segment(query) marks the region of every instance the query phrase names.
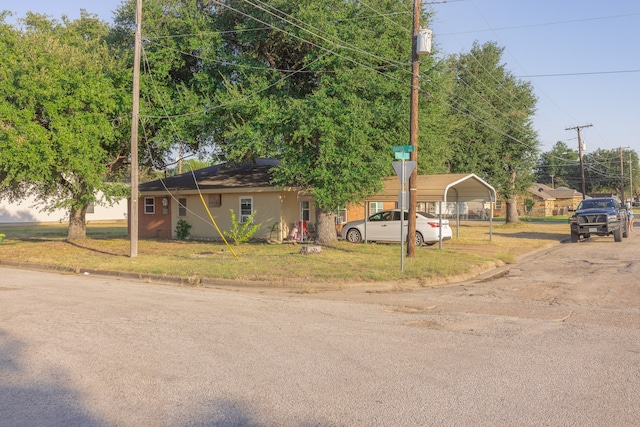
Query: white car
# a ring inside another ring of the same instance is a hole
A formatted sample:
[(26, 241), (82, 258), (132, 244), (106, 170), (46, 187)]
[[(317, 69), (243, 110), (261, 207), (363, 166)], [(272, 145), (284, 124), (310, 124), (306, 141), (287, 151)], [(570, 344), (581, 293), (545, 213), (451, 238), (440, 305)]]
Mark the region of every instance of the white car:
[[(366, 221), (362, 220), (349, 222), (344, 225), (341, 232), (341, 237), (353, 243), (361, 242), (365, 240), (370, 241), (401, 242), (400, 223), (400, 209), (388, 210), (378, 212), (369, 216)], [(416, 213), (416, 246), (420, 246), (423, 244), (432, 245), (440, 241), (440, 228), (442, 228), (442, 241), (452, 239), (452, 231), (449, 225), (449, 220), (440, 220), (434, 215), (422, 212)], [(404, 210), (404, 223), (405, 241), (406, 241), (408, 229), (408, 212)]]

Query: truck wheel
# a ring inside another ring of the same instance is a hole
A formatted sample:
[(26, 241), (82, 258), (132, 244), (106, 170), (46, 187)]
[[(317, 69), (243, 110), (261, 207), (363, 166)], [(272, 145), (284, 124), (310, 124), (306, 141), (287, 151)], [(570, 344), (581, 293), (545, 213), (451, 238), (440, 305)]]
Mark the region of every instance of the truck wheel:
[(614, 238), (615, 242), (622, 242), (622, 229), (620, 228), (616, 228), (618, 229), (614, 230)]
[(571, 231), (571, 242), (574, 243), (578, 242), (579, 240), (580, 235), (577, 232)]
[(627, 238), (629, 236), (628, 231), (629, 233), (629, 227), (628, 222), (625, 222), (623, 231), (622, 236), (623, 238)]

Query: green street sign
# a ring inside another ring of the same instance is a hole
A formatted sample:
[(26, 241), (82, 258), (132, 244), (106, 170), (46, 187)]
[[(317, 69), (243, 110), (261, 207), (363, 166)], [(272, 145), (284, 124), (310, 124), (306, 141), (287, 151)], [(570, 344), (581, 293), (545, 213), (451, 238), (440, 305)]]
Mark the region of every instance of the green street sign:
[(395, 153), (401, 152), (399, 153), (409, 153), (414, 152), (414, 146), (412, 145), (403, 145), (401, 146), (393, 146), (391, 150)]
[(395, 159), (398, 160), (410, 160), (410, 153), (406, 152), (395, 152)]

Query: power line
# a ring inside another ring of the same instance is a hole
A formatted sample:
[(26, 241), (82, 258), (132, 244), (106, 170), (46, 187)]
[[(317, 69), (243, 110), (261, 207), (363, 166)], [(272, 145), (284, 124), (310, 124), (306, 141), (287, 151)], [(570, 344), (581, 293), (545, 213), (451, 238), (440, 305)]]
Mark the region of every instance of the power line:
[(614, 74), (635, 73), (640, 72), (640, 69), (633, 69), (631, 70), (626, 70), (604, 71), (584, 72), (566, 73), (544, 74), (528, 75), (516, 76), (519, 78), (527, 78), (550, 77), (578, 76), (581, 75), (595, 75), (610, 74)]

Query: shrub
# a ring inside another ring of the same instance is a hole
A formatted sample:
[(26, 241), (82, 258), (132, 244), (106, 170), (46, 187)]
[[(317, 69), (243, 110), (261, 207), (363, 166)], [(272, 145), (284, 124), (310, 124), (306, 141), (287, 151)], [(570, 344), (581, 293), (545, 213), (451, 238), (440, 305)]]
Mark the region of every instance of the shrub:
[(193, 227), (187, 221), (182, 218), (178, 220), (175, 231), (176, 235), (179, 240), (185, 240), (190, 234), (190, 229)]
[(262, 224), (254, 224), (253, 222), (256, 212), (251, 214), (243, 224), (236, 217), (233, 209), (230, 209), (232, 226), (231, 230), (222, 232), (229, 239), (234, 241), (235, 245), (239, 245), (248, 242), (260, 228)]

